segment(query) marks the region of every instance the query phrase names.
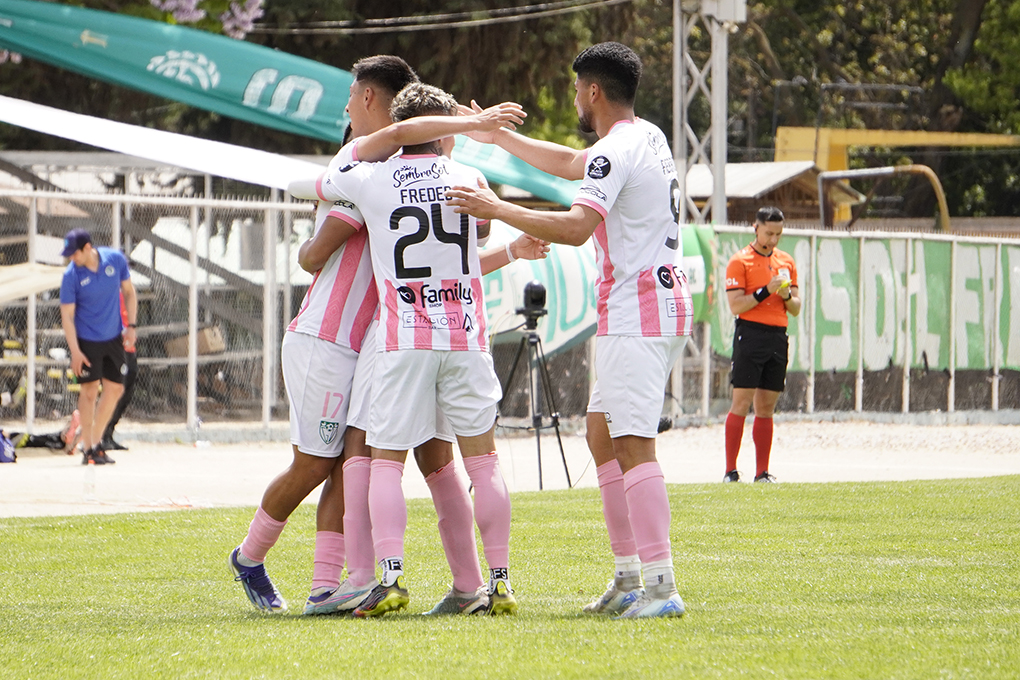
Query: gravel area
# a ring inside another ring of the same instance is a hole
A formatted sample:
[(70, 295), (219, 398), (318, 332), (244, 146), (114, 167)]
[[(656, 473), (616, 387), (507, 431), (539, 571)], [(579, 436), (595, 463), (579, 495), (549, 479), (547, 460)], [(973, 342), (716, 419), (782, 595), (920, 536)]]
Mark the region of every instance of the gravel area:
[[(85, 499), (85, 471), (79, 457), (42, 450), (22, 450), (17, 464), (0, 465), (0, 517), (69, 515), (211, 507), (257, 505), (268, 482), (289, 464), (291, 454), (284, 427), (275, 426), (269, 434), (270, 441), (232, 441), (229, 431), (242, 432), (251, 439), (259, 424), (227, 431), (209, 426), (202, 433), (212, 441), (199, 447), (179, 441), (183, 436), (155, 436), (153, 428), (126, 428), (120, 440), (131, 450), (112, 453), (118, 464), (96, 469), (96, 501)], [(1020, 475), (1020, 424), (911, 424), (839, 419), (833, 420), (777, 417), (770, 471), (783, 483), (900, 480)], [(724, 471), (722, 423), (676, 428), (659, 436), (657, 450), (668, 484), (720, 482)], [(503, 473), (512, 492), (539, 490), (539, 454), (534, 435), (497, 439)], [(595, 473), (582, 434), (562, 433), (564, 454), (573, 486), (596, 487)], [(556, 437), (547, 430), (541, 440), (541, 484), (544, 489), (566, 488), (567, 480)], [(748, 418), (738, 467), (746, 480), (754, 477), (754, 451)], [(427, 487), (412, 462), (405, 471), (404, 484), (407, 497), (428, 497)], [(317, 502), (317, 491), (306, 502)]]

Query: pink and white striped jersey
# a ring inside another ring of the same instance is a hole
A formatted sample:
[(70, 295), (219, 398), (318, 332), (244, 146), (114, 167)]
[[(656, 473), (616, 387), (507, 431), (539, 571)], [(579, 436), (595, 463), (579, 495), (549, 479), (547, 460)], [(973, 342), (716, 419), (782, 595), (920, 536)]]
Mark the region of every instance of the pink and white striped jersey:
[[(320, 230), (328, 214), (353, 225), (358, 231), (331, 255), (323, 267), (317, 272), (297, 314), (288, 327), (288, 331), (310, 335), (347, 347), (360, 352), (365, 333), (377, 309), (378, 296), (374, 280), (367, 232), (363, 227), (364, 221), (356, 206), (349, 201), (339, 200), (327, 203), (322, 195), (316, 214), (316, 231)], [(356, 140), (343, 147), (330, 162), (329, 168), (344, 168), (356, 163)]]
[(587, 152), (587, 168), (574, 202), (596, 210), (604, 218), (593, 234), (598, 276), (596, 282), (597, 335), (643, 336), (648, 337), (690, 335), (692, 331), (693, 307), (686, 278), (681, 269), (682, 251), (678, 221), (679, 182), (669, 146), (663, 133), (648, 121), (638, 120), (617, 122), (605, 137), (596, 142)]
[(320, 179), (319, 192), (329, 200), (348, 200), (361, 208), (372, 244), (372, 263), (381, 304), (378, 343), (379, 351), (414, 349), (488, 351), (482, 277), (477, 249), (477, 219), (456, 213), (445, 202), (445, 191), (456, 184), (475, 185), (482, 176), (478, 171), (439, 155), (397, 155), (387, 161), (332, 168)]

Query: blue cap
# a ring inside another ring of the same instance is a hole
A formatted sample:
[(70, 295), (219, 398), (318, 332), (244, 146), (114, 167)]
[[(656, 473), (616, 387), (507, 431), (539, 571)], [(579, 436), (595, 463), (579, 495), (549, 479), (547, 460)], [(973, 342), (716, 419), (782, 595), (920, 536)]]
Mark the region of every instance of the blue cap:
[(74, 229), (65, 235), (64, 247), (61, 253), (62, 257), (68, 257), (88, 244), (92, 242), (90, 234), (86, 231), (82, 229)]

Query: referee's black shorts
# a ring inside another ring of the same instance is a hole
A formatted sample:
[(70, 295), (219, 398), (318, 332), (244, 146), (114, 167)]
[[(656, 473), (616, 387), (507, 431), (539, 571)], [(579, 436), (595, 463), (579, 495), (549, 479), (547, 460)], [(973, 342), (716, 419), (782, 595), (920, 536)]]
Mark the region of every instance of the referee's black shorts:
[(91, 366), (82, 365), (82, 374), (78, 378), (78, 383), (87, 383), (102, 379), (123, 385), (128, 368), (122, 337), (119, 335), (115, 338), (107, 341), (97, 342), (79, 339), (79, 346), (82, 352), (87, 358)]
[(788, 338), (785, 327), (767, 325), (737, 318), (735, 329), (731, 367), (731, 385), (736, 388), (758, 388), (779, 392), (784, 391), (788, 360)]

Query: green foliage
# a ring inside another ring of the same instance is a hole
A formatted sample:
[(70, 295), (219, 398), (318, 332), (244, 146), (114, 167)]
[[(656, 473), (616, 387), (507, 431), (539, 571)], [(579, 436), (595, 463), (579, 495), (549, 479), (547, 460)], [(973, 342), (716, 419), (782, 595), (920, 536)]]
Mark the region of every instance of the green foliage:
[(946, 75), (947, 83), (965, 105), (973, 112), (989, 120), (989, 131), (1016, 135), (1020, 129), (1020, 113), (1017, 109), (1016, 103), (1020, 89), (1020, 72), (1015, 68), (1016, 55), (1020, 53), (1020, 5), (1014, 2), (989, 2), (980, 36), (975, 45), (975, 58), (964, 67), (950, 70)]
[[(375, 620), (260, 615), (252, 609), (227, 572), (226, 555), (244, 534), (253, 510), (239, 509), (105, 516), (0, 520), (4, 538), (0, 545), (0, 633), (4, 640), (4, 676), (22, 678), (401, 678), (661, 677), (850, 678), (1014, 677), (1020, 656), (1015, 637), (1020, 616), (1016, 545), (1020, 544), (1020, 477), (890, 483), (670, 486), (673, 551), (687, 614), (681, 619), (624, 622), (580, 615), (580, 607), (601, 592), (613, 569), (596, 489), (515, 494), (511, 574), (522, 611), (518, 617), (423, 619), (417, 616), (441, 596), (449, 582), (429, 501), (410, 500), (406, 551), (412, 611)], [(300, 507), (266, 564), (293, 609), (299, 609), (308, 587), (314, 540), (314, 508)]]
[[(948, 130), (1016, 133), (1020, 128), (1020, 115), (1015, 104), (1020, 92), (1020, 71), (1013, 66), (1020, 49), (1020, 4), (1009, 0), (854, 0), (829, 4), (809, 0), (749, 0), (747, 21), (729, 36), (729, 161), (772, 160), (775, 124), (882, 129)], [(247, 40), (347, 69), (360, 57), (383, 53), (401, 54), (424, 78), (466, 101), (472, 98), (485, 105), (509, 99), (522, 103), (530, 115), (521, 132), (577, 147), (589, 142), (577, 134), (570, 64), (576, 53), (594, 41), (618, 40), (632, 46), (644, 60), (644, 73), (636, 111), (672, 135), (673, 0), (634, 0), (628, 3), (510, 23), (442, 28), (434, 30), (348, 35), (333, 34), (252, 33)], [(332, 144), (273, 131), (184, 108), (148, 95), (130, 92), (27, 60), (20, 64), (0, 64), (0, 93), (92, 115), (286, 153), (330, 153)], [(905, 160), (933, 165), (943, 180), (953, 214), (1014, 214), (1020, 212), (1016, 178), (1020, 165), (1014, 157), (913, 149)], [(486, 10), (533, 4), (532, 0), (351, 0), (274, 0), (267, 3), (260, 26), (282, 29), (322, 21), (361, 20)], [(143, 0), (83, 0), (77, 4), (171, 22), (175, 19)], [(11, 128), (0, 130), (0, 148), (67, 148), (69, 143)], [(230, 0), (199, 0), (208, 15), (194, 27), (220, 33), (220, 17)], [(698, 26), (688, 41), (692, 60), (704, 65), (712, 48), (705, 27)], [(705, 98), (695, 98), (688, 116), (698, 135), (707, 131), (711, 116)], [(904, 87), (889, 91), (821, 88), (837, 83)], [(906, 196), (919, 205), (918, 214), (930, 214), (933, 204), (914, 188)]]

